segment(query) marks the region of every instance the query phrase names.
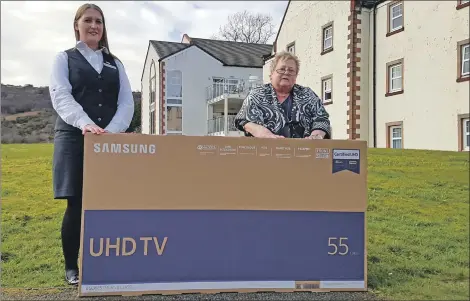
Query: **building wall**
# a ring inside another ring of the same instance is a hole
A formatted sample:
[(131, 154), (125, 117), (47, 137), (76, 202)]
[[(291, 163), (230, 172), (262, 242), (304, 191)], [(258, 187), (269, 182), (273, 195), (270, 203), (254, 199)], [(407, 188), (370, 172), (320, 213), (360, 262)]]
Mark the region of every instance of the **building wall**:
[(372, 82), (373, 75), (371, 71), (372, 63), (371, 59), (373, 55), (373, 49), (369, 48), (371, 47), (370, 33), (373, 29), (370, 22), (371, 18), (371, 14), (370, 10), (364, 9), (359, 16), (361, 23), (359, 26), (361, 33), (357, 35), (361, 40), (361, 42), (357, 44), (360, 49), (358, 56), (360, 59), (359, 65), (361, 69), (359, 74), (360, 78), (358, 81), (359, 86), (361, 87), (357, 94), (358, 94), (360, 98), (357, 104), (361, 107), (357, 110), (360, 116), (360, 127), (357, 131), (360, 136), (360, 140), (366, 140), (369, 147), (373, 147), (373, 121), (371, 113), (373, 108), (371, 104), (373, 98), (370, 98), (372, 87), (369, 83)]
[[(291, 1), (277, 39), (277, 52), (287, 49), (288, 44), (295, 43), (295, 54), (300, 58), (300, 71), (296, 83), (312, 88), (317, 95), (322, 98), (322, 77), (332, 75), (332, 103), (325, 106), (330, 116), (334, 139), (348, 139), (347, 129), (348, 95), (348, 80), (347, 76), (348, 70), (347, 65), (349, 61), (348, 56), (348, 46), (349, 24), (348, 17), (350, 13), (350, 1)], [(333, 21), (333, 51), (322, 54), (322, 27)]]
[[(403, 148), (458, 151), (458, 114), (469, 114), (469, 82), (457, 82), (457, 43), (469, 38), (469, 7), (458, 10), (456, 8), (457, 1), (403, 1), (404, 30), (387, 37), (387, 7), (390, 2), (386, 2), (379, 5), (377, 13), (377, 122), (377, 147), (382, 148), (387, 146), (386, 123), (402, 122), (403, 126)], [(403, 75), (403, 93), (386, 97), (386, 77), (387, 71), (386, 64), (399, 59), (403, 59), (404, 66)], [(369, 86), (372, 90), (372, 77), (370, 77)]]
[[(152, 60), (154, 60), (156, 69), (156, 78), (157, 82), (156, 87), (156, 93), (157, 97), (156, 102), (156, 116), (159, 116), (160, 112), (158, 103), (160, 98), (158, 96), (160, 91), (159, 74), (159, 64), (158, 60), (159, 58), (154, 48), (150, 45), (148, 51), (147, 58), (144, 64), (144, 68), (143, 75), (141, 83), (141, 97), (142, 95), (141, 104), (141, 115), (142, 121), (141, 125), (143, 134), (149, 134), (150, 132), (149, 104), (150, 94), (150, 88), (149, 84), (150, 76), (150, 68)], [(159, 134), (159, 125), (156, 121), (156, 133)]]
[(195, 46), (193, 46), (170, 57), (163, 60), (165, 64), (165, 73), (169, 70), (182, 70), (182, 84), (183, 88), (182, 97), (183, 99), (182, 112), (183, 125), (182, 129), (184, 135), (195, 136), (202, 136), (207, 134), (207, 129), (208, 111), (206, 99), (206, 88), (212, 84), (212, 77), (225, 77), (244, 78), (247, 82), (250, 75), (257, 75), (260, 79), (263, 75), (263, 68), (253, 68), (225, 67), (218, 61)]
[(361, 110), (364, 106), (364, 99), (361, 99), (361, 93), (363, 93), (364, 89), (361, 84), (361, 79), (367, 76), (367, 72), (363, 65), (367, 65), (367, 56), (364, 57), (361, 45), (362, 41), (362, 32), (363, 28), (362, 19), (362, 10), (352, 9), (354, 7), (359, 7), (358, 1), (350, 0), (350, 12), (348, 16), (348, 43), (347, 47), (348, 51), (347, 58), (348, 58), (347, 71), (347, 82), (348, 90), (347, 94), (348, 98), (347, 105), (347, 133), (349, 139), (367, 139), (367, 124), (362, 124), (364, 120), (368, 116), (361, 116)]
[(270, 82), (270, 72), (271, 66), (273, 62), (273, 58), (270, 58), (272, 59), (267, 60), (264, 65), (263, 68), (263, 83), (265, 84)]
[[(404, 30), (392, 35), (388, 34), (388, 8), (392, 1), (380, 3), (377, 10), (376, 45), (376, 123), (377, 147), (389, 147), (388, 125), (403, 124), (403, 148), (446, 150), (460, 150), (459, 117), (469, 116), (469, 81), (457, 81), (458, 58), (457, 43), (469, 39), (469, 6), (456, 10), (457, 1), (404, 1)], [(373, 28), (373, 11), (363, 8), (358, 14), (356, 23), (351, 18), (350, 1), (336, 1), (332, 2), (320, 1), (291, 1), (277, 40), (277, 52), (285, 50), (291, 43), (295, 43), (295, 52), (302, 63), (297, 83), (311, 87), (322, 98), (321, 78), (327, 75), (333, 75), (333, 103), (325, 106), (330, 115), (334, 139), (358, 139), (367, 141), (372, 148), (374, 139), (373, 106)], [(387, 64), (398, 60), (403, 60), (403, 93), (387, 95)], [(328, 22), (333, 22), (333, 51), (325, 54), (321, 54), (322, 28)], [(355, 120), (351, 124), (351, 93), (355, 98)], [(268, 82), (269, 60), (263, 68), (263, 81)], [(357, 40), (353, 41), (352, 32), (355, 23)], [(355, 44), (356, 48), (354, 55), (350, 50)], [(355, 66), (356, 73), (352, 75)], [(354, 127), (352, 133), (350, 127)]]

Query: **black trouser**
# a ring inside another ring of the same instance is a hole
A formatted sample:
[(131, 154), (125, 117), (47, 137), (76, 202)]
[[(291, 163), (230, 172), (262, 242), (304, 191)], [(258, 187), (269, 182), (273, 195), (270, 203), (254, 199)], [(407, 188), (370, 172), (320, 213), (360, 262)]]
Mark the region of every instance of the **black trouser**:
[(63, 253), (65, 261), (65, 269), (78, 269), (78, 259), (80, 244), (81, 220), (82, 205), (81, 198), (73, 198), (67, 199), (67, 207), (63, 219), (61, 232)]

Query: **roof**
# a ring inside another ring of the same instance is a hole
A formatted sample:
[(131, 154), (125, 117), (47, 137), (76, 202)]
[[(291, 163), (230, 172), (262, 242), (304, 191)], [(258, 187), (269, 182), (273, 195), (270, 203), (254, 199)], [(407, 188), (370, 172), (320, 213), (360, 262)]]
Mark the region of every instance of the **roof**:
[[(289, 0), (286, 7), (285, 11), (278, 30), (274, 41), (274, 45), (276, 45), (280, 32), (282, 27), (290, 5), (291, 1)], [(274, 52), (278, 51), (276, 50), (278, 49), (274, 49)]]
[(192, 46), (196, 46), (219, 61), (226, 66), (251, 67), (262, 68), (264, 64), (263, 56), (271, 53), (272, 48), (272, 44), (261, 44), (237, 42), (219, 40), (215, 40), (195, 38), (190, 38), (190, 44), (182, 43), (150, 40), (150, 42), (159, 56), (161, 60), (182, 50)]
[(361, 0), (360, 2), (361, 6), (366, 8), (370, 9), (374, 7), (374, 5), (377, 5), (381, 3), (381, 2), (385, 2), (385, 0)]
[(183, 49), (191, 45), (181, 43), (173, 42), (161, 41), (157, 41), (151, 40), (150, 42), (156, 51), (159, 57), (162, 58), (166, 57)]

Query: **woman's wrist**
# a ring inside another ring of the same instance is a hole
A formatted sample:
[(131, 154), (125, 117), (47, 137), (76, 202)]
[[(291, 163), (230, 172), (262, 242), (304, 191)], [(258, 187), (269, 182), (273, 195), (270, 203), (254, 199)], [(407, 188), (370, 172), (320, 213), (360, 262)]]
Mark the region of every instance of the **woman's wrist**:
[(260, 126), (258, 124), (251, 122), (246, 123), (243, 127), (245, 130), (246, 131), (250, 133), (251, 134), (253, 134), (253, 132), (256, 128), (256, 127)]
[(324, 130), (318, 129), (312, 131), (309, 137), (315, 139), (324, 139), (324, 137), (325, 137), (327, 133)]

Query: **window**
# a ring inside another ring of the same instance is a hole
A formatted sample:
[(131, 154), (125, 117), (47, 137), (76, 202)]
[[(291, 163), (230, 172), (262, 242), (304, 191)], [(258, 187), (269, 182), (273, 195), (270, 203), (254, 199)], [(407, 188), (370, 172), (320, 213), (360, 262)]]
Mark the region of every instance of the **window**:
[(182, 74), (181, 70), (168, 70), (166, 76), (166, 134), (182, 134), (183, 126), (183, 115)]
[(293, 54), (295, 54), (295, 42), (293, 42), (288, 45), (287, 46), (287, 51)]
[(469, 118), (465, 118), (467, 119), (464, 119), (462, 124), (463, 130), (462, 128), (463, 135), (462, 139), (463, 141), (463, 148), (465, 151), (469, 151), (470, 147), (470, 120)]
[(391, 148), (402, 148), (402, 131), (401, 127), (397, 126), (394, 126), (390, 127), (391, 144)]
[(458, 150), (461, 151), (470, 151), (470, 114), (462, 114), (458, 116)]
[(225, 79), (220, 77), (214, 77), (212, 78), (213, 82), (212, 87), (211, 94), (208, 99), (212, 99), (221, 95), (224, 93)]
[(167, 90), (167, 94), (166, 94), (168, 98), (181, 98), (182, 96), (182, 76), (181, 71), (177, 70), (171, 70), (173, 71), (168, 71), (166, 81)]
[(468, 81), (470, 78), (470, 39), (466, 39), (468, 40), (461, 41), (457, 43), (457, 52), (458, 62), (457, 66), (458, 70), (457, 75), (457, 82)]
[(386, 124), (387, 132), (387, 148), (402, 149), (403, 147), (403, 123), (401, 122), (391, 122), (393, 123), (388, 123)]
[(390, 7), (390, 27), (391, 31), (395, 31), (402, 28), (403, 26), (403, 11), (402, 9), (403, 5), (402, 3), (398, 3), (393, 5)]
[(151, 67), (150, 68), (149, 89), (149, 133), (151, 134), (155, 134), (156, 132), (156, 78), (156, 68), (155, 63), (152, 59)]
[(388, 5), (388, 31), (386, 36), (389, 36), (396, 33), (400, 32), (404, 30), (404, 21), (403, 2), (401, 1), (394, 1)]
[(166, 123), (168, 133), (173, 133), (173, 135), (176, 131), (178, 133), (182, 133), (182, 126), (183, 128), (182, 121), (182, 107), (180, 106), (167, 106), (167, 114), (166, 112), (167, 120), (167, 125)]
[(324, 54), (332, 51), (333, 49), (333, 22), (330, 22), (322, 27), (322, 50), (321, 54)]
[(461, 57), (462, 61), (461, 68), (461, 75), (464, 76), (469, 76), (470, 72), (469, 70), (470, 64), (469, 66), (470, 56), (470, 48), (469, 44), (468, 44), (461, 47)]
[(399, 91), (402, 89), (402, 66), (401, 64), (397, 64), (389, 67), (390, 71), (390, 92), (394, 92)]
[(404, 64), (403, 59), (399, 59), (392, 62), (387, 63), (386, 68), (387, 72), (386, 95), (384, 96), (391, 96), (403, 93), (404, 73)]
[(470, 0), (457, 0), (457, 4), (456, 8), (457, 10), (462, 9), (466, 7), (470, 6)]
[(323, 41), (323, 45), (325, 51), (326, 50), (332, 47), (332, 27), (330, 26), (324, 29)]
[(156, 132), (156, 118), (155, 109), (154, 109), (149, 112), (149, 133), (151, 134), (155, 134)]
[(332, 85), (333, 81), (332, 79), (332, 75), (327, 75), (329, 76), (326, 76), (321, 79), (322, 85), (322, 96), (323, 104), (325, 105), (330, 104), (333, 102), (332, 95)]
[(241, 86), (241, 80), (237, 79), (232, 76), (230, 76), (230, 78), (225, 79), (224, 92), (231, 94), (235, 94), (239, 93), (239, 90)]

